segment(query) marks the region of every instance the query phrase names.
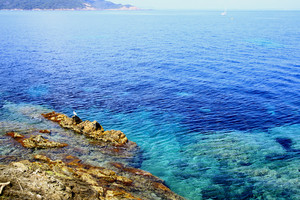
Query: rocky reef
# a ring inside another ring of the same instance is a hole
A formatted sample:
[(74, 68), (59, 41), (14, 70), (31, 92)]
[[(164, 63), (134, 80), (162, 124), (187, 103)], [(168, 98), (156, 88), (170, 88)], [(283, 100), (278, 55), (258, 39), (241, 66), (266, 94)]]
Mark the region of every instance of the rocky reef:
[(91, 122), (87, 120), (86, 121), (82, 121), (77, 115), (75, 115), (71, 118), (63, 114), (57, 113), (53, 111), (53, 112), (42, 114), (42, 116), (54, 122), (57, 122), (61, 127), (65, 128), (70, 129), (80, 134), (82, 134), (90, 138), (103, 142), (103, 145), (108, 146), (122, 147), (126, 147), (134, 145), (134, 146), (137, 145), (133, 142), (128, 140), (126, 136), (123, 132), (114, 130), (110, 130), (104, 131), (103, 127), (96, 121)]
[(0, 197), (2, 199), (92, 199), (109, 200), (130, 199), (134, 200), (145, 199), (167, 199), (174, 200), (183, 198), (173, 192), (164, 184), (162, 180), (143, 170), (127, 167), (120, 163), (112, 163), (114, 170), (102, 167), (98, 167), (85, 164), (79, 159), (72, 156), (68, 156), (63, 160), (58, 160), (54, 161), (43, 155), (34, 155), (35, 161), (24, 160), (17, 162), (13, 162), (8, 165), (0, 165), (0, 183), (2, 183), (4, 188)]
[(84, 121), (75, 115), (71, 118), (64, 114), (53, 112), (42, 114), (42, 116), (47, 119), (57, 123), (63, 128), (72, 130), (76, 133), (83, 135), (93, 140), (90, 142), (99, 146), (104, 147), (103, 153), (106, 153), (111, 155), (127, 157), (132, 157), (139, 149), (136, 143), (129, 140), (123, 132), (119, 130), (106, 130), (96, 121), (92, 122), (88, 120)]
[(10, 136), (16, 140), (18, 142), (24, 147), (29, 148), (37, 148), (41, 149), (52, 148), (65, 147), (69, 145), (65, 143), (53, 142), (55, 141), (50, 141), (42, 136), (40, 135), (32, 135), (28, 138), (27, 138), (23, 135), (16, 132), (9, 132), (5, 134), (9, 136)]
[[(50, 120), (54, 123), (44, 119), (47, 125), (37, 117), (36, 119), (41, 123), (41, 129), (33, 128), (26, 130), (18, 129), (18, 131), (7, 131), (3, 137), (17, 149), (15, 152), (22, 151), (26, 152), (27, 157), (21, 159), (12, 154), (1, 155), (0, 174), (0, 199), (92, 199), (108, 200), (131, 199), (161, 199), (180, 200), (184, 198), (176, 194), (169, 189), (162, 180), (148, 172), (128, 165), (130, 162), (123, 162), (119, 157), (135, 157), (138, 146), (133, 142), (129, 140), (123, 132), (115, 130), (106, 130), (96, 121), (83, 121), (76, 115), (70, 118), (63, 114), (52, 112), (41, 115), (45, 118)], [(75, 153), (79, 147), (60, 142), (65, 137), (57, 137), (65, 133), (69, 137), (80, 138), (89, 142), (91, 149), (84, 152), (90, 156), (99, 151), (98, 158), (104, 151), (107, 159), (101, 166), (95, 163), (95, 165), (70, 154)], [(117, 157), (117, 159), (110, 159), (110, 157)], [(54, 124), (58, 123), (62, 128)], [(107, 152), (112, 152), (108, 156)], [(60, 130), (56, 130), (55, 126)], [(118, 158), (121, 162), (117, 162)], [(101, 150), (96, 151), (97, 148)], [(9, 135), (13, 140), (8, 137)]]

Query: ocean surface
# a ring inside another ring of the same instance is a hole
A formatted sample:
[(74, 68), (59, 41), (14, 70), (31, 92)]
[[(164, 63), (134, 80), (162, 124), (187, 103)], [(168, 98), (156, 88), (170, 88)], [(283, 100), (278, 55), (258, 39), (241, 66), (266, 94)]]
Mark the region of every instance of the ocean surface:
[[(73, 109), (84, 120), (97, 120), (106, 129), (122, 130), (130, 139), (139, 145), (141, 152), (138, 159), (123, 162), (150, 172), (166, 181), (167, 185), (175, 192), (190, 200), (213, 199), (283, 199), (296, 200), (300, 199), (300, 11), (276, 11), (228, 12), (225, 17), (214, 11), (14, 11), (0, 11), (0, 162), (7, 156), (15, 156), (26, 159), (35, 154), (46, 150), (27, 150), (16, 144), (4, 134), (10, 130), (23, 131), (34, 128), (47, 128), (51, 125), (54, 133), (50, 138), (69, 143), (65, 153), (74, 154), (84, 161), (96, 165), (101, 165), (113, 158), (102, 156), (97, 147), (90, 144), (78, 135), (67, 133), (56, 126), (47, 124), (38, 117), (41, 112), (53, 110), (72, 116)], [(55, 150), (47, 150), (52, 157), (56, 158)]]

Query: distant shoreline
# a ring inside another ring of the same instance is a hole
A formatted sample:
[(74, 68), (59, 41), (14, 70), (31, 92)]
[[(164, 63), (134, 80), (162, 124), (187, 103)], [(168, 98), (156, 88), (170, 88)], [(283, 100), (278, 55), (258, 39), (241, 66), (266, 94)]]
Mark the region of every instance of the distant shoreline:
[[(215, 12), (220, 12), (223, 10), (214, 10), (198, 9), (200, 10), (194, 9), (146, 9), (135, 7), (121, 7), (123, 8), (113, 9), (101, 9), (93, 8), (75, 9), (76, 8), (68, 9), (37, 9), (39, 8), (33, 9), (0, 9), (0, 11), (194, 11)], [(230, 12), (300, 12), (300, 10), (241, 10), (243, 9), (239, 10), (233, 9), (234, 10), (230, 10)]]
[(37, 9), (39, 8), (33, 9), (0, 9), (0, 11), (132, 11), (145, 10), (135, 7), (121, 7), (123, 8), (113, 9), (102, 9), (92, 8), (76, 9), (75, 8), (69, 9)]

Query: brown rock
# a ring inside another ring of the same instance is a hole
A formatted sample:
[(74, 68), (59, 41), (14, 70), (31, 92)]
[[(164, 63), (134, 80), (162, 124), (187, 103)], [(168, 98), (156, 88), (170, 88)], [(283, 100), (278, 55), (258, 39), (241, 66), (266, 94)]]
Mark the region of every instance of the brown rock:
[(40, 135), (34, 136), (36, 135), (31, 135), (30, 138), (26, 139), (24, 139), (21, 143), (24, 147), (29, 148), (53, 148), (69, 146), (65, 143), (61, 143), (47, 140), (48, 139), (42, 138), (44, 137)]
[(51, 131), (44, 129), (46, 130), (40, 130), (39, 133), (47, 133), (47, 134), (51, 133)]
[(42, 161), (49, 163), (51, 161), (47, 156), (41, 155), (37, 154), (39, 155), (35, 155), (34, 158), (34, 159)]
[(150, 177), (154, 179), (156, 179), (156, 181), (163, 182), (162, 180), (153, 175), (149, 172), (139, 169), (130, 167), (125, 167), (123, 164), (119, 163), (111, 163), (111, 165), (117, 168), (122, 170), (123, 171), (124, 171), (137, 175), (143, 176)]
[(124, 175), (125, 174), (130, 177), (131, 180), (133, 180), (132, 186), (133, 185), (136, 191), (142, 191), (145, 189), (143, 188), (148, 188), (147, 191), (150, 191), (156, 195), (160, 199), (162, 199), (183, 200), (184, 198), (174, 193), (165, 185), (164, 186), (164, 181), (148, 172), (143, 170), (130, 167), (127, 167), (120, 163), (111, 163), (112, 166), (115, 167), (117, 173), (120, 174)]
[(30, 138), (25, 138), (25, 136), (15, 132), (9, 132), (5, 134), (9, 136), (10, 136), (16, 140), (18, 142), (24, 147), (29, 148), (41, 148), (39, 149), (46, 148), (53, 148), (69, 146), (65, 143), (61, 143), (47, 140), (48, 139), (43, 138), (43, 136), (39, 135), (31, 135)]
[[(128, 140), (126, 136), (123, 132), (114, 130), (104, 131), (103, 127), (96, 121), (91, 122), (87, 120), (83, 121), (77, 116), (76, 115), (71, 118), (67, 117), (66, 115), (53, 112), (45, 114), (42, 114), (45, 118), (55, 122), (59, 123), (60, 126), (64, 128), (70, 129), (78, 133), (83, 134), (88, 137), (102, 142), (106, 145), (110, 145), (118, 147), (124, 147), (127, 143), (128, 145)], [(117, 151), (115, 150), (115, 152), (119, 152)], [(132, 144), (133, 146), (133, 143), (129, 143)]]
[(102, 138), (103, 141), (111, 143), (115, 145), (116, 146), (121, 146), (125, 145), (128, 141), (128, 140), (125, 134), (122, 132), (118, 130), (107, 130), (109, 131), (104, 131)]
[(83, 121), (76, 115), (75, 114), (72, 118), (73, 124), (75, 124), (75, 125), (80, 123)]
[[(4, 189), (3, 196), (7, 199), (91, 199), (114, 200), (128, 199), (137, 200), (146, 199), (183, 200), (183, 198), (172, 192), (167, 186), (148, 175), (145, 176), (140, 173), (142, 170), (137, 173), (133, 169), (117, 163), (115, 165), (118, 172), (102, 167), (98, 167), (84, 164), (80, 161), (74, 161), (79, 159), (70, 155), (66, 157), (67, 162), (59, 160), (54, 161), (43, 155), (35, 155), (34, 158), (41, 162), (34, 162), (26, 161), (14, 162), (8, 165), (0, 165), (0, 183), (11, 181), (11, 185)], [(77, 163), (77, 165), (69, 165), (69, 162)], [(152, 197), (154, 193), (155, 198)]]
[(96, 121), (91, 122), (87, 120), (83, 122), (80, 124), (80, 128), (81, 126), (83, 130), (82, 131), (86, 134), (90, 134), (88, 133), (99, 131), (103, 132), (104, 130), (102, 126)]
[[(124, 187), (129, 185), (133, 182), (129, 178), (118, 176), (114, 171), (101, 167), (96, 167), (84, 164), (77, 162), (77, 165), (71, 165), (72, 167), (71, 169), (69, 163), (65, 163), (59, 160), (54, 162), (45, 156), (41, 155), (37, 155), (33, 158), (42, 161), (48, 164), (56, 175), (67, 178), (78, 177), (82, 180), (88, 184), (102, 196), (106, 198), (107, 194), (110, 198), (114, 197), (116, 199), (121, 199), (118, 197), (123, 197), (125, 196), (132, 197), (132, 199), (136, 199), (129, 193), (123, 191), (121, 196), (120, 193), (109, 193), (107, 189), (115, 183), (124, 184)], [(74, 163), (74, 160), (79, 160), (75, 157), (71, 156), (66, 156), (68, 157), (64, 158), (70, 162)]]
[(13, 131), (11, 132), (6, 133), (7, 136), (10, 136), (15, 139), (19, 139), (24, 138), (24, 135), (18, 134), (20, 133), (14, 132)]
[(45, 118), (55, 122), (59, 122), (65, 117), (61, 115), (62, 114), (56, 113), (54, 111), (49, 113), (43, 114), (42, 113), (43, 118), (44, 116)]
[(54, 120), (50, 119), (50, 120), (56, 122), (57, 120), (58, 122), (61, 127), (69, 129), (73, 129), (74, 126), (73, 121), (72, 119), (67, 117), (68, 116), (62, 115), (57, 115), (61, 118), (59, 118), (60, 120), (58, 121), (57, 118), (54, 118)]
[(120, 189), (116, 189), (112, 190), (107, 190), (105, 197), (106, 200), (115, 200), (122, 199), (126, 200), (124, 199), (137, 200), (142, 200), (141, 198), (137, 198), (135, 197), (131, 194), (127, 192)]
[(0, 199), (14, 199), (18, 200), (25, 199), (98, 199), (99, 195), (92, 187), (85, 182), (76, 177), (72, 177), (72, 179), (68, 179), (55, 173), (49, 164), (30, 162), (26, 160), (18, 162), (14, 162), (8, 165), (1, 165), (0, 170), (0, 182), (5, 182), (9, 181), (12, 183), (6, 187), (1, 196)]

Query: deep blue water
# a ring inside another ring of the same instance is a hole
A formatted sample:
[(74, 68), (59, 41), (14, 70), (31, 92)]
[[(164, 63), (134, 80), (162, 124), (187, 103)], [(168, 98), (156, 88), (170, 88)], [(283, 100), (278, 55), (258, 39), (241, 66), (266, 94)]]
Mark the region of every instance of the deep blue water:
[[(71, 115), (74, 109), (83, 119), (97, 120), (107, 129), (120, 129), (133, 141), (137, 142), (143, 152), (143, 160), (140, 167), (162, 178), (171, 189), (188, 199), (258, 199), (296, 199), (300, 196), (299, 177), (299, 153), (290, 154), (279, 141), (292, 141), (292, 148), (297, 152), (300, 148), (300, 12), (269, 11), (265, 12), (229, 12), (227, 16), (221, 16), (219, 12), (191, 11), (84, 12), (74, 11), (0, 11), (0, 120), (15, 120), (12, 114), (8, 114), (7, 105), (18, 105), (27, 104), (38, 105)], [(278, 154), (288, 156), (275, 160), (266, 159), (272, 157), (279, 158)], [(256, 171), (265, 170), (263, 176)], [(244, 171), (243, 175), (236, 175)], [(279, 185), (284, 192), (278, 189)]]

